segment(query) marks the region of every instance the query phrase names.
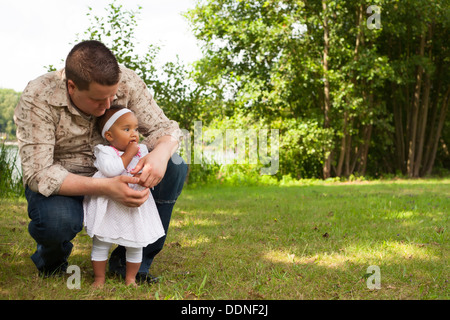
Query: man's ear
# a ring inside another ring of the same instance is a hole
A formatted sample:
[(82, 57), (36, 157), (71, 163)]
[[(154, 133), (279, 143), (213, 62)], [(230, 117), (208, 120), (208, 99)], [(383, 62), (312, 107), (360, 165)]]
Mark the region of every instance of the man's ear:
[(67, 82), (67, 88), (70, 96), (71, 95), (73, 94), (76, 87), (76, 86), (73, 81), (69, 79)]

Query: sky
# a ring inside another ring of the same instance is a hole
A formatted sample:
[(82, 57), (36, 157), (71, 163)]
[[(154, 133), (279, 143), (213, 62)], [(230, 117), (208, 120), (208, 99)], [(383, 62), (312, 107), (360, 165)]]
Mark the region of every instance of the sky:
[[(114, 0), (0, 0), (0, 88), (9, 88), (18, 91), (23, 91), (29, 81), (34, 79), (46, 72), (45, 66), (52, 65), (59, 69), (64, 66), (64, 60), (77, 38), (77, 34), (82, 35), (90, 25), (88, 14), (88, 7), (92, 8), (91, 15), (107, 17), (106, 7)], [(122, 4), (124, 9), (131, 10), (138, 10), (138, 6), (142, 6), (138, 19), (138, 25), (135, 31), (136, 40), (140, 45), (135, 48), (135, 53), (143, 54), (148, 45), (153, 44), (162, 47), (159, 56), (164, 62), (175, 61), (177, 54), (184, 63), (192, 63), (201, 57), (201, 52), (185, 18), (180, 14), (194, 7), (196, 0), (116, 0), (116, 4)]]

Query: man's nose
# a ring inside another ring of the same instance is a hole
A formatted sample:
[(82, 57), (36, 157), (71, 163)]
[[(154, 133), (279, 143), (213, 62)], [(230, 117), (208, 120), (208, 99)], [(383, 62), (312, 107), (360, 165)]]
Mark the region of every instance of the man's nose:
[(107, 100), (106, 98), (103, 104), (106, 109), (109, 109), (111, 105), (111, 100), (108, 98)]
[(110, 109), (111, 103), (112, 105), (113, 98), (106, 98), (102, 103), (102, 107), (104, 107), (106, 109)]

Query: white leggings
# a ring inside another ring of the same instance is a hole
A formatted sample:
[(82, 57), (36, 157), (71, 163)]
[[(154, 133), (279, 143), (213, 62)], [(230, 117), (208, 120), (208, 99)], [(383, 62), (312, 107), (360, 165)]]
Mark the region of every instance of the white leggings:
[[(108, 254), (111, 247), (112, 243), (105, 242), (100, 240), (95, 236), (93, 238), (93, 245), (91, 255), (91, 261), (106, 261), (108, 258)], [(138, 248), (132, 247), (126, 247), (126, 261), (133, 263), (142, 263), (142, 247)]]

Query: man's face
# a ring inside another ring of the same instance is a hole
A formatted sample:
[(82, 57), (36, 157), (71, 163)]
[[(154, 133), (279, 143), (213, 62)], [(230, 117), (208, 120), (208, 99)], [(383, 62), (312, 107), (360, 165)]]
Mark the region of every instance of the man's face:
[(72, 101), (78, 109), (85, 113), (93, 116), (98, 117), (104, 114), (106, 109), (109, 109), (111, 104), (114, 99), (118, 89), (118, 84), (113, 85), (111, 86), (101, 85), (95, 82), (90, 83), (88, 90), (79, 90), (72, 80), (68, 80), (68, 91)]

